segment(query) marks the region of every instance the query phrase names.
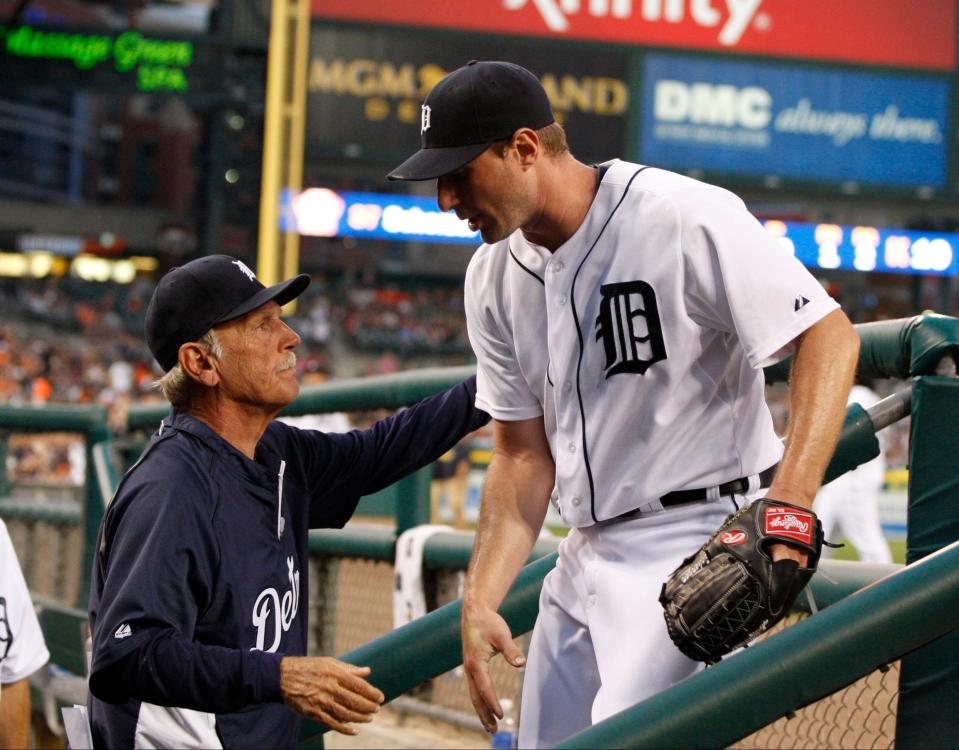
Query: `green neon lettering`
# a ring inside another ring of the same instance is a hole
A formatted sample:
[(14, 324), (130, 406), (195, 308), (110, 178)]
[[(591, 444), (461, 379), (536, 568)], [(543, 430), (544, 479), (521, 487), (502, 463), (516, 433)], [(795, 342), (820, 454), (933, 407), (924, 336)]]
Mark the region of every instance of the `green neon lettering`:
[(94, 35), (73, 34), (64, 32), (48, 32), (27, 26), (23, 26), (6, 35), (6, 48), (8, 53), (20, 57), (28, 57), (69, 60), (79, 69), (89, 69), (98, 63), (108, 59), (112, 46), (112, 41), (109, 37)]
[(193, 44), (185, 41), (158, 40), (145, 38), (137, 32), (131, 31), (118, 35), (114, 48), (114, 54), (117, 70), (125, 73), (140, 64), (186, 67), (192, 63), (193, 55)]
[(144, 65), (140, 65), (136, 70), (137, 82), (137, 89), (144, 92), (160, 91), (185, 92), (189, 89), (186, 77), (182, 69), (173, 67)]
[(143, 38), (138, 32), (132, 31), (121, 33), (117, 38), (114, 47), (114, 57), (117, 70), (123, 72), (129, 71), (136, 65), (139, 60), (139, 52)]
[[(187, 41), (146, 39), (137, 31), (122, 32), (115, 40), (107, 36), (43, 30), (24, 25), (11, 30), (0, 24), (0, 44), (11, 56), (71, 61), (78, 69), (88, 70), (112, 57), (116, 71), (123, 73), (133, 71), (138, 65), (145, 64), (172, 69), (186, 68), (192, 64), (194, 53), (194, 44)], [(185, 86), (186, 78), (181, 75), (181, 81)], [(171, 83), (175, 77), (167, 75)]]

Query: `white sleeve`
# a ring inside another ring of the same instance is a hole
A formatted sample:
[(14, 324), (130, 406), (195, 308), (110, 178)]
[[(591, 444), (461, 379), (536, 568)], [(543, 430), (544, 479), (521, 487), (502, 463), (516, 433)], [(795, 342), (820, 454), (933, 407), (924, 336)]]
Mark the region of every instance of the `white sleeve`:
[(500, 421), (517, 421), (534, 418), (543, 414), (542, 405), (530, 389), (520, 369), (513, 345), (513, 337), (501, 306), (502, 302), (495, 293), (502, 280), (495, 277), (495, 270), (490, 268), (489, 257), (483, 258), (481, 249), (467, 268), (464, 297), (468, 336), (477, 361), (477, 387), (476, 406)]
[(818, 281), (791, 253), (777, 242), (747, 210), (741, 200), (727, 191), (717, 191), (692, 207), (692, 202), (701, 196), (691, 196), (687, 210), (681, 210), (687, 305), (693, 318), (700, 324), (737, 335), (752, 366), (757, 369), (773, 364), (794, 353), (796, 337), (839, 306)]
[(10, 538), (4, 523), (0, 519), (0, 684), (10, 684), (22, 680), (44, 665), (50, 658), (35, 611)]

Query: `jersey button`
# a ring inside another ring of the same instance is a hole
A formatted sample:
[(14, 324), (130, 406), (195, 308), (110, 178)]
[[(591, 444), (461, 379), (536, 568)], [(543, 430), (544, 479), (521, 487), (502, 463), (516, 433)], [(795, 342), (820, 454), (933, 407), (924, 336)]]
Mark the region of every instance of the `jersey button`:
[(580, 505), (582, 501), (580, 497), (576, 496), (570, 499), (573, 506), (578, 506)]
[(573, 388), (572, 383), (568, 381), (564, 384), (563, 388), (566, 393), (567, 393), (571, 392)]
[(568, 452), (572, 454), (576, 452), (576, 447), (575, 443), (570, 442), (568, 445)]
[(562, 261), (558, 261), (553, 264), (552, 269), (553, 273), (559, 273), (565, 269), (565, 265)]
[(567, 296), (564, 294), (562, 294), (558, 296), (557, 301), (560, 306), (565, 305), (565, 304), (567, 300)]

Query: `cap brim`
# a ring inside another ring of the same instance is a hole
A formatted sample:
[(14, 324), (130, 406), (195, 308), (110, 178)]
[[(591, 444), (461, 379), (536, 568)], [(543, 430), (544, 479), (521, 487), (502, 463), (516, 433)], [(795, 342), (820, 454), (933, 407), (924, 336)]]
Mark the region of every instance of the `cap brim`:
[(388, 180), (417, 181), (435, 179), (441, 177), (462, 167), (483, 152), (489, 147), (490, 143), (481, 143), (461, 146), (438, 148), (424, 148), (418, 151), (387, 175)]
[(270, 301), (275, 301), (282, 306), (299, 296), (309, 285), (311, 280), (310, 276), (306, 274), (301, 274), (293, 278), (264, 289), (259, 292), (217, 320), (214, 325), (221, 324), (240, 317), (256, 309)]

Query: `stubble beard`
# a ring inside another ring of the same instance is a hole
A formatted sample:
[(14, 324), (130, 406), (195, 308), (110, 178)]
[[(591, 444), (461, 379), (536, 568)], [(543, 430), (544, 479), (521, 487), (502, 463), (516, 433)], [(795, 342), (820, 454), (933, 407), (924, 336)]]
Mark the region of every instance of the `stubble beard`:
[(486, 217), (487, 221), (493, 221), (479, 231), (484, 243), (491, 244), (504, 240), (529, 221), (532, 212), (527, 210), (528, 198), (515, 182), (511, 174), (504, 170), (503, 178), (505, 183), (505, 187), (502, 198), (499, 202), (500, 212), (498, 217)]

